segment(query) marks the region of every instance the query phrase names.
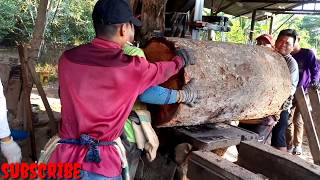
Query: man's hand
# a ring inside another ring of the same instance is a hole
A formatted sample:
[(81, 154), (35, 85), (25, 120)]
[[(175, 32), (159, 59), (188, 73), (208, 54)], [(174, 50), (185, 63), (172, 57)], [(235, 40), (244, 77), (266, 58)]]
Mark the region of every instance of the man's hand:
[(21, 152), (21, 150), (18, 144), (14, 141), (13, 140), (11, 136), (10, 139), (11, 140), (6, 140), (2, 139), (1, 142), (1, 150), (6, 159), (7, 159), (8, 163), (17, 163), (21, 162), (22, 157)]
[(178, 102), (180, 103), (181, 102), (186, 104), (192, 107), (193, 106), (198, 103), (200, 99), (199, 92), (195, 84), (195, 81), (196, 80), (192, 79), (181, 89), (183, 90), (179, 90), (179, 98)]
[(282, 106), (282, 110), (289, 110), (292, 106), (293, 96), (291, 96), (286, 100), (285, 101)]
[(196, 59), (194, 55), (193, 50), (189, 48), (181, 48), (183, 49), (178, 49), (176, 52), (176, 54), (184, 59), (184, 67), (188, 66), (189, 65), (194, 65), (196, 63)]
[(320, 90), (320, 83), (316, 81), (315, 81), (311, 83), (311, 87), (316, 90)]

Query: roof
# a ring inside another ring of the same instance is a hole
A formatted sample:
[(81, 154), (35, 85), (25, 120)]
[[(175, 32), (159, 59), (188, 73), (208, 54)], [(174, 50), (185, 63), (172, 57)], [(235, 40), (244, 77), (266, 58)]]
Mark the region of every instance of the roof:
[(242, 16), (251, 17), (252, 12), (256, 9), (256, 19), (259, 20), (264, 19), (272, 14), (320, 14), (320, 10), (312, 9), (314, 10), (310, 10), (300, 9), (302, 10), (293, 9), (304, 4), (311, 3), (320, 3), (320, 0), (205, 0), (205, 7), (208, 8), (213, 9), (215, 13), (222, 12), (235, 16)]

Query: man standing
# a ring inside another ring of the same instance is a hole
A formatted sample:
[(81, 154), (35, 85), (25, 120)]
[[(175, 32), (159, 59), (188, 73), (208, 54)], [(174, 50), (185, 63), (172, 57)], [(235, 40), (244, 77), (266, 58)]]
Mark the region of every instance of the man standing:
[(289, 96), (289, 97), (285, 102), (282, 107), (282, 111), (280, 115), (280, 118), (278, 122), (275, 126), (272, 131), (271, 145), (276, 148), (282, 151), (287, 151), (286, 136), (286, 130), (288, 126), (289, 115), (290, 113), (290, 109), (292, 106), (292, 102), (296, 89), (299, 79), (299, 75), (298, 66), (296, 60), (289, 54), (293, 51), (295, 40), (296, 42), (296, 35), (294, 31), (290, 29), (285, 29), (287, 30), (282, 30), (279, 34), (275, 43), (275, 50), (281, 54), (285, 59), (288, 66), (291, 78), (291, 90)]
[(0, 79), (0, 82), (0, 129), (1, 149), (1, 151), (9, 163), (16, 163), (21, 162), (21, 150), (19, 146), (13, 139), (10, 135), (10, 131), (7, 118), (7, 113), (6, 100), (3, 91), (3, 87), (1, 81)]
[[(295, 30), (291, 30), (296, 33), (297, 39), (294, 48), (293, 52), (291, 53), (295, 60), (297, 61), (299, 69), (299, 80), (298, 87), (302, 86), (306, 93), (307, 92), (308, 87), (319, 89), (319, 67), (317, 63), (316, 57), (312, 50), (304, 48), (301, 48), (299, 44), (300, 38)], [(288, 150), (294, 154), (299, 155), (302, 153), (302, 146), (304, 126), (303, 120), (299, 111), (298, 107), (296, 105), (292, 121), (287, 130), (287, 136)], [(306, 94), (307, 100), (309, 99), (307, 94)]]
[(123, 153), (118, 150), (122, 148), (119, 143), (119, 136), (121, 135), (125, 122), (129, 115), (137, 96), (150, 87), (162, 83), (175, 74), (183, 67), (190, 64), (194, 64), (194, 58), (190, 55), (190, 51), (181, 50), (184, 57), (175, 56), (171, 61), (166, 62), (150, 63), (144, 58), (136, 56), (128, 56), (124, 54), (122, 49), (127, 42), (132, 42), (134, 37), (134, 25), (138, 26), (142, 23), (133, 17), (130, 7), (127, 0), (99, 0), (95, 5), (92, 16), (96, 37), (91, 43), (77, 47), (68, 51), (64, 52), (59, 61), (59, 68), (60, 92), (62, 108), (62, 114), (61, 127), (59, 133), (61, 139), (56, 149), (53, 153), (50, 162), (76, 162), (82, 164), (82, 179), (122, 179), (121, 174), (121, 160), (123, 160)]
[[(148, 89), (141, 94), (136, 102), (132, 111), (128, 119), (125, 124), (124, 129), (124, 136), (126, 136), (121, 139), (126, 149), (129, 168), (129, 173), (130, 179), (134, 179), (141, 157), (142, 150), (146, 150), (146, 156), (149, 161), (153, 161), (156, 156), (157, 150), (159, 143), (157, 136), (152, 128), (151, 123), (151, 117), (149, 111), (144, 103), (162, 105), (167, 104), (180, 103), (184, 103), (191, 106), (197, 103), (200, 98), (199, 96), (193, 80), (191, 80), (180, 90), (170, 89), (159, 86), (154, 86)], [(145, 58), (145, 55), (142, 49), (128, 44), (123, 50), (126, 55), (132, 56), (136, 56), (140, 57)], [(147, 139), (152, 139), (153, 141), (147, 142)], [(150, 125), (145, 126), (146, 123)], [(145, 146), (146, 143), (149, 146)], [(153, 148), (147, 148), (151, 146)]]

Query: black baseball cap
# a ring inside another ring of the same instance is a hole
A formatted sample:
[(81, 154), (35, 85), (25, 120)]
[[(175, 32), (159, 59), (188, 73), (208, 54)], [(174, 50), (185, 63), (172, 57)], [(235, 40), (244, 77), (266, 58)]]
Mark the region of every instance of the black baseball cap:
[(102, 24), (107, 25), (125, 23), (130, 22), (134, 25), (137, 26), (141, 26), (141, 21), (134, 17), (128, 1), (129, 0), (98, 0), (93, 10), (92, 17), (94, 23)]

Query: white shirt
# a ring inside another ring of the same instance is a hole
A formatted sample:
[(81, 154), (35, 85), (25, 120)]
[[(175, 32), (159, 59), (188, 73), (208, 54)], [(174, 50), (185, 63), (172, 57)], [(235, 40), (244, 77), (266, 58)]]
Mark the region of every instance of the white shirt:
[(9, 136), (11, 134), (8, 123), (7, 116), (7, 111), (6, 100), (3, 92), (3, 88), (1, 80), (0, 81), (0, 138), (3, 138)]
[(285, 56), (284, 57), (288, 66), (290, 72), (291, 82), (291, 90), (290, 95), (294, 96), (299, 80), (299, 70), (298, 65), (295, 59), (289, 54)]

